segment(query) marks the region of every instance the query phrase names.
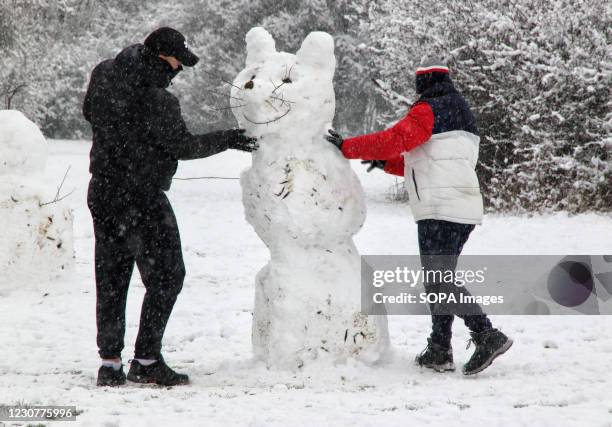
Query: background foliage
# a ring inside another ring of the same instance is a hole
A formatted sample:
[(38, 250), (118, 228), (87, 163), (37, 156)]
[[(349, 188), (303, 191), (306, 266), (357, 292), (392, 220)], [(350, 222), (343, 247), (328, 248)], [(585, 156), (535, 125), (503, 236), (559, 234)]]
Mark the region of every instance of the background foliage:
[(2, 108), (17, 108), (39, 124), (48, 138), (88, 138), (89, 126), (82, 118), (80, 110), (90, 71), (100, 60), (115, 56), (124, 46), (142, 41), (151, 30), (165, 24), (181, 30), (202, 60), (195, 68), (184, 71), (171, 89), (178, 95), (191, 130), (199, 132), (236, 125), (227, 107), (228, 86), (221, 79), (231, 80), (244, 63), (244, 35), (252, 26), (263, 25), (276, 37), (278, 49), (295, 51), (310, 30), (326, 30), (335, 36), (338, 67), (335, 78), (337, 101), (336, 127), (347, 136), (378, 130), (401, 118), (415, 99), (413, 69), (423, 55), (434, 52), (447, 57), (456, 85), (470, 101), (477, 116), (482, 136), (479, 172), (487, 208), (491, 211), (519, 212), (612, 210), (612, 120), (610, 88), (612, 84), (612, 7), (607, 0), (494, 0), (468, 1), (338, 0), (191, 0), (132, 2), (113, 0), (0, 0), (0, 100)]

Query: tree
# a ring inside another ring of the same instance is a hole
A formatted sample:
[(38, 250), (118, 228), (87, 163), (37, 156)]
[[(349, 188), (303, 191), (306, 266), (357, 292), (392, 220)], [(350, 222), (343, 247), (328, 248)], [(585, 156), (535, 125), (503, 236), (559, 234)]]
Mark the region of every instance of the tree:
[[(452, 3), (430, 2), (405, 3), (397, 0), (384, 0), (371, 9), (371, 19), (362, 22), (362, 29), (372, 36), (367, 50), (381, 80), (398, 93), (414, 99), (412, 71), (423, 53), (438, 52), (447, 56), (454, 80), (473, 106), (478, 119), (482, 139), (479, 172), (488, 209), (494, 211), (529, 211), (566, 210), (575, 212), (592, 209), (610, 211), (612, 206), (610, 181), (611, 159), (609, 139), (611, 70), (606, 59), (609, 54), (610, 24), (603, 1), (488, 0), (476, 2), (465, 1)], [(396, 101), (387, 95), (391, 107)]]
[(182, 31), (201, 58), (199, 66), (183, 71), (170, 89), (178, 94), (189, 125), (196, 133), (236, 125), (228, 108), (229, 82), (243, 66), (246, 33), (252, 26), (263, 25), (274, 35), (280, 50), (295, 51), (309, 31), (320, 30), (330, 32), (336, 40), (337, 68), (335, 78), (337, 110), (335, 127), (348, 136), (384, 128), (402, 117), (417, 96), (414, 92), (414, 68), (425, 53), (440, 52), (447, 56), (454, 81), (473, 106), (482, 133), (479, 173), (489, 211), (612, 210), (612, 190), (610, 185), (612, 116), (610, 96), (611, 70), (609, 59), (611, 28), (606, 0), (479, 0), (407, 2), (403, 0), (232, 0), (193, 0), (130, 2), (115, 0), (0, 0), (0, 50), (5, 60), (0, 70), (0, 96), (6, 106), (19, 109), (40, 125), (47, 136), (76, 138), (89, 136), (89, 127), (81, 115), (81, 104), (92, 68), (103, 59), (114, 57), (124, 46), (143, 41), (149, 32), (164, 24)]

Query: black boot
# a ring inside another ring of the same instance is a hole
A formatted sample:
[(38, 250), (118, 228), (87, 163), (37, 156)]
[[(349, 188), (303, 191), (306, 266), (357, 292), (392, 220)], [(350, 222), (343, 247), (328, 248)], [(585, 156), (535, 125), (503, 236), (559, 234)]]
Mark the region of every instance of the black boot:
[(490, 329), (480, 333), (470, 332), (472, 338), (468, 343), (468, 349), (472, 342), (476, 345), (476, 349), (468, 362), (463, 366), (463, 374), (468, 375), (472, 375), (480, 372), (490, 366), (494, 359), (503, 354), (512, 346), (513, 341), (497, 329)]
[(431, 338), (427, 338), (428, 343), (426, 349), (415, 358), (415, 361), (418, 366), (429, 368), (439, 372), (452, 371), (456, 370), (453, 361), (452, 347), (447, 348), (433, 342), (432, 342)]
[(169, 386), (184, 385), (189, 383), (189, 377), (184, 374), (179, 374), (170, 368), (161, 357), (156, 362), (148, 366), (141, 365), (137, 360), (133, 360), (132, 359), (130, 369), (126, 378), (130, 381), (140, 383), (150, 383), (165, 386)]
[(122, 385), (126, 383), (126, 376), (123, 370), (123, 366), (117, 370), (112, 367), (108, 366), (101, 366), (98, 371), (97, 386), (118, 386)]

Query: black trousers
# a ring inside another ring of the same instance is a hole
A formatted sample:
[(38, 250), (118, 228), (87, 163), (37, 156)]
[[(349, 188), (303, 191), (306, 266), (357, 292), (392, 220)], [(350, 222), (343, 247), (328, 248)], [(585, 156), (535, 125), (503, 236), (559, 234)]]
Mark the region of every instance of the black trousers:
[(164, 332), (177, 297), (182, 288), (185, 273), (179, 232), (175, 216), (169, 201), (163, 191), (158, 189), (138, 190), (112, 185), (100, 178), (93, 177), (89, 184), (88, 205), (93, 218), (95, 239), (95, 256), (97, 339), (100, 358), (119, 358), (124, 347), (125, 314), (128, 289), (134, 266), (137, 265), (146, 290), (141, 310), (139, 330), (135, 346), (135, 358), (156, 359), (160, 356)]
[[(417, 222), (419, 247), (422, 266), (425, 271), (431, 270), (454, 271), (457, 265), (458, 259), (464, 245), (475, 226), (468, 224), (463, 224), (439, 220), (428, 219)], [(446, 305), (432, 305), (430, 307), (432, 315), (432, 329), (431, 338), (434, 343), (450, 348), (454, 315), (462, 318), (466, 326), (473, 332), (481, 332), (492, 327), (491, 322), (477, 304), (463, 305), (463, 310), (471, 314), (460, 314), (452, 312), (452, 306)], [(469, 297), (470, 293), (463, 287), (458, 287), (452, 284), (444, 288), (453, 293), (459, 298), (459, 293)], [(425, 283), (425, 292), (432, 292), (440, 289), (440, 283)]]

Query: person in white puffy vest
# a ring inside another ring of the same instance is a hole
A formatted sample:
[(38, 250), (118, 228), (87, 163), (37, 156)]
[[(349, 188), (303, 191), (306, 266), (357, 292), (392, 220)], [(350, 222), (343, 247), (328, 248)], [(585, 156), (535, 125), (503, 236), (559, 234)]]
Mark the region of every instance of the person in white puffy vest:
[[(404, 118), (388, 129), (370, 134), (345, 139), (331, 130), (328, 140), (337, 146), (347, 159), (361, 159), (370, 165), (369, 171), (377, 167), (388, 173), (403, 176), (406, 181), (412, 213), (417, 224), (421, 263), (426, 271), (455, 270), (460, 253), (475, 225), (482, 223), (483, 201), (475, 168), (477, 164), (480, 138), (475, 118), (466, 100), (455, 88), (445, 62), (436, 57), (426, 57), (416, 69), (416, 91), (420, 96)], [(425, 350), (415, 358), (417, 365), (441, 372), (454, 370), (451, 341), (454, 316), (461, 317), (469, 329), (476, 348), (470, 359), (462, 368), (465, 375), (475, 374), (490, 366), (494, 359), (507, 351), (512, 344), (512, 340), (495, 328), (477, 304), (465, 305), (459, 311), (446, 304), (433, 304), (429, 306), (432, 314), (432, 332)], [(440, 291), (442, 283), (425, 283), (426, 292)], [(456, 294), (470, 295), (465, 288), (452, 285), (447, 289)]]

